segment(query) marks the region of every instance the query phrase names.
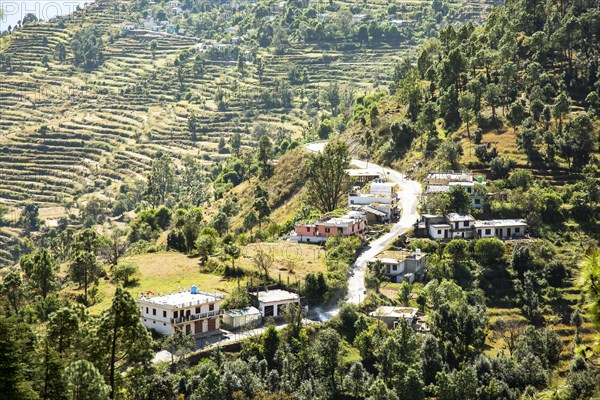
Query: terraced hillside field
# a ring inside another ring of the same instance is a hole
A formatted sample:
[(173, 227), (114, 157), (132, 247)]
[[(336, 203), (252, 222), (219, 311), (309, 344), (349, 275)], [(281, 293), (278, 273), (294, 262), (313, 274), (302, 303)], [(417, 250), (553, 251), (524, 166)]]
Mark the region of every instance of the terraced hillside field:
[[(11, 58), (10, 65), (0, 65), (0, 176), (0, 202), (18, 211), (25, 202), (38, 202), (43, 208), (78, 202), (84, 194), (93, 193), (110, 198), (121, 182), (144, 177), (156, 153), (170, 154), (176, 159), (183, 155), (199, 157), (209, 164), (228, 156), (217, 151), (219, 141), (239, 131), (245, 149), (253, 147), (258, 139), (251, 133), (257, 124), (265, 124), (273, 131), (296, 139), (313, 133), (327, 105), (320, 99), (324, 88), (334, 82), (352, 94), (384, 87), (390, 82), (393, 66), (401, 57), (414, 54), (415, 45), (428, 36), (421, 32), (410, 40), (391, 44), (384, 41), (369, 45), (332, 43), (325, 45), (290, 36), (283, 55), (268, 47), (257, 47), (252, 38), (234, 50), (244, 53), (246, 61), (239, 62), (234, 58), (204, 56), (197, 46), (201, 43), (230, 40), (223, 36), (216, 40), (213, 33), (202, 31), (178, 35), (138, 28), (130, 31), (123, 30), (125, 21), (141, 19), (135, 3), (110, 0), (100, 0), (68, 17), (49, 22), (29, 24), (0, 39), (0, 55)], [(70, 49), (74, 34), (83, 27), (99, 27), (104, 43), (103, 59), (99, 66), (87, 71), (73, 65), (73, 53)], [(295, 65), (306, 72), (303, 83), (292, 82), (288, 89), (292, 100), (284, 105), (266, 103), (265, 94), (278, 101), (278, 84), (288, 78), (290, 67)], [(460, 4), (461, 12), (455, 20), (469, 18), (478, 20), (489, 11), (492, 3), (468, 1)], [(382, 0), (369, 3), (345, 0), (335, 3), (334, 7), (366, 7), (371, 15), (385, 16), (390, 3)], [(395, 4), (407, 13), (417, 13), (430, 2), (410, 1)], [(187, 119), (194, 113), (200, 126), (197, 135), (190, 135)], [(235, 26), (236, 21), (224, 19), (218, 23), (220, 32)], [(66, 59), (60, 62), (55, 52), (62, 43), (66, 49)], [(203, 57), (201, 72), (195, 70), (195, 59)], [(435, 26), (427, 31), (435, 34)]]

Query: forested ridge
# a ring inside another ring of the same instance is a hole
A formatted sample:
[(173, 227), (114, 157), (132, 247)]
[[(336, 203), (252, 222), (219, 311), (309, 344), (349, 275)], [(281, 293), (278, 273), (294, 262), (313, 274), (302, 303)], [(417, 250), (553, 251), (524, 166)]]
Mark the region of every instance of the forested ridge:
[[(174, 81), (182, 85), (155, 87), (149, 74), (146, 90), (132, 87), (111, 93), (117, 74), (93, 78), (114, 96), (145, 114), (168, 96), (182, 102), (170, 114), (178, 129), (156, 132), (157, 125), (134, 113), (131, 118), (140, 128), (127, 129), (124, 115), (107, 118), (101, 129), (77, 138), (84, 142), (94, 134), (118, 132), (113, 149), (85, 143), (80, 150), (100, 157), (84, 185), (73, 186), (68, 174), (27, 191), (41, 202), (24, 202), (13, 220), (5, 216), (3, 235), (20, 235), (20, 242), (4, 259), (20, 259), (3, 270), (0, 291), (0, 395), (12, 399), (213, 399), (441, 399), (599, 399), (598, 342), (600, 325), (599, 180), (598, 158), (600, 7), (594, 0), (564, 1), (514, 0), (492, 10), (485, 22), (447, 25), (387, 71), (389, 86), (350, 94), (332, 81), (302, 107), (311, 89), (280, 82), (275, 86), (295, 107), (278, 104), (266, 109), (259, 124), (237, 130), (221, 126), (213, 136), (205, 118), (242, 112), (225, 123), (240, 127), (258, 115), (241, 116), (248, 105), (234, 101), (234, 91), (200, 99), (201, 81), (213, 79), (206, 73), (221, 66), (186, 50), (175, 52), (163, 43), (138, 47), (150, 59), (163, 54)], [(163, 338), (142, 326), (135, 297), (141, 288), (167, 291), (187, 283), (186, 274), (227, 295), (226, 305), (235, 308), (249, 304), (248, 294), (239, 281), (276, 283), (283, 273), (294, 278), (311, 307), (328, 305), (343, 297), (360, 242), (355, 238), (331, 237), (320, 251), (323, 258), (278, 259), (265, 251), (299, 222), (327, 213), (340, 214), (346, 207), (313, 201), (319, 178), (349, 165), (351, 155), (402, 169), (416, 178), (433, 169), (470, 169), (487, 178), (485, 208), (472, 211), (462, 191), (427, 197), (420, 212), (470, 212), (481, 218), (526, 218), (532, 238), (506, 241), (495, 239), (437, 241), (402, 237), (393, 245), (430, 254), (426, 282), (391, 284), (376, 267), (366, 273), (367, 298), (358, 306), (345, 303), (329, 322), (307, 324), (299, 308), (288, 307), (283, 330), (269, 324), (264, 333), (245, 340), (230, 352), (216, 349), (189, 357), (195, 345), (182, 333)], [(109, 114), (116, 109), (88, 111), (67, 122), (34, 122), (21, 133), (12, 130), (9, 140), (38, 137), (36, 154), (70, 148), (57, 141)], [(69, 58), (58, 47), (52, 68), (79, 68), (93, 75), (124, 67), (105, 64), (118, 46), (77, 58), (79, 44), (104, 47), (92, 30), (76, 34)], [(425, 316), (427, 330), (417, 333), (403, 318), (393, 330), (369, 313), (381, 305), (412, 306)], [(255, 32), (273, 54), (290, 51), (282, 40), (312, 15), (299, 4), (277, 17), (287, 21), (274, 29), (279, 39), (263, 39), (269, 30)], [(297, 35), (320, 46), (346, 41), (341, 31), (301, 28)], [(227, 25), (209, 29), (212, 22), (197, 9), (180, 27), (219, 37)], [(259, 79), (259, 56), (249, 64), (236, 58), (235, 77), (246, 84)], [(64, 204), (66, 211), (52, 227), (42, 226), (40, 205)], [(378, 25), (357, 24), (349, 35), (361, 35), (365, 47), (377, 47)], [(113, 162), (140, 166), (135, 180), (105, 175)], [(12, 77), (43, 64), (5, 58), (3, 66)], [(322, 153), (309, 155), (301, 146), (304, 140), (318, 137), (332, 140)], [(428, 19), (441, 23), (455, 6), (433, 1)], [(151, 363), (152, 353), (163, 348), (182, 358), (176, 362)], [(305, 135), (287, 128), (306, 114), (315, 117)], [(58, 201), (46, 192), (54, 185), (67, 187), (68, 198)], [(303, 81), (303, 69), (293, 65), (285, 75), (292, 81)], [(9, 126), (24, 109), (12, 108), (2, 127)], [(263, 105), (280, 96), (273, 94), (254, 99)], [(108, 17), (102, 8), (86, 10), (101, 19)], [(28, 145), (20, 141), (21, 160), (27, 160)], [(116, 7), (114, 15), (132, 16), (131, 10)], [(14, 181), (21, 187), (26, 172)], [(91, 96), (102, 105), (99, 91)], [(135, 81), (138, 69), (126, 78)], [(262, 18), (268, 12), (252, 10)], [(325, 170), (336, 159), (333, 171)]]

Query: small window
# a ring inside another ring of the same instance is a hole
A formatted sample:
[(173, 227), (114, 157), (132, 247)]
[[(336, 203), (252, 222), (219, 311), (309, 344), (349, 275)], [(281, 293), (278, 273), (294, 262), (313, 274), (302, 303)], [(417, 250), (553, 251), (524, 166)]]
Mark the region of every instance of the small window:
[(520, 233), (520, 227), (515, 227), (515, 233)]
[(156, 309), (153, 309), (153, 315), (156, 315)]
[(213, 311), (215, 307), (214, 308), (214, 304), (210, 304), (209, 307), (209, 311)]
[(472, 192), (470, 191), (472, 191), (470, 187), (467, 187), (467, 192), (470, 193)]
[(491, 233), (491, 229), (485, 229), (485, 233), (486, 235), (490, 235)]
[(438, 235), (441, 235), (442, 232), (443, 231), (439, 230), (437, 231)]
[(154, 319), (153, 321), (152, 321), (154, 325), (155, 323)]
[(166, 326), (166, 323), (163, 323), (163, 326)]
[(150, 313), (149, 312), (149, 310), (147, 306), (146, 308), (146, 314)]
[(147, 322), (147, 319), (144, 319), (144, 322)]
[(167, 316), (167, 312), (165, 311), (163, 311), (163, 317), (166, 318)]
[(174, 318), (178, 318), (178, 311), (174, 311)]
[(195, 309), (195, 313), (198, 314), (201, 312), (201, 308), (200, 307), (196, 307)]
[(469, 221), (464, 221), (464, 227), (468, 227), (469, 225)]
[(338, 226), (337, 231), (338, 233), (342, 233), (343, 232), (343, 228), (339, 228)]
[(325, 228), (325, 232), (328, 233), (330, 233), (330, 228)]
[(481, 199), (477, 198), (474, 200), (474, 202), (475, 204), (480, 205), (481, 203)]
[(311, 230), (310, 226), (309, 228), (308, 226), (306, 229), (307, 232), (310, 232)]

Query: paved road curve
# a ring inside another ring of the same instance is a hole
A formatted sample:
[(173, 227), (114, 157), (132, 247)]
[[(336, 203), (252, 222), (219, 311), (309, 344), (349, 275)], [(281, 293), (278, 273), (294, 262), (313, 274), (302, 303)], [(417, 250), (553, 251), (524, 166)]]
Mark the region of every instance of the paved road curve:
[[(389, 180), (398, 184), (399, 188), (398, 196), (402, 209), (402, 213), (399, 221), (394, 224), (388, 233), (369, 243), (367, 247), (359, 256), (353, 266), (353, 274), (349, 277), (348, 284), (348, 292), (345, 300), (350, 303), (357, 304), (364, 300), (365, 293), (364, 276), (368, 260), (374, 257), (395, 240), (400, 235), (408, 231), (419, 218), (417, 207), (421, 191), (421, 185), (416, 181), (407, 179), (404, 175), (397, 171), (382, 167), (378, 165), (360, 160), (352, 160), (352, 164), (356, 165), (359, 168), (367, 168), (375, 170), (380, 170)], [(307, 144), (306, 147), (309, 151), (320, 152), (326, 144), (322, 142)], [(327, 313), (333, 315), (338, 311), (332, 310)]]

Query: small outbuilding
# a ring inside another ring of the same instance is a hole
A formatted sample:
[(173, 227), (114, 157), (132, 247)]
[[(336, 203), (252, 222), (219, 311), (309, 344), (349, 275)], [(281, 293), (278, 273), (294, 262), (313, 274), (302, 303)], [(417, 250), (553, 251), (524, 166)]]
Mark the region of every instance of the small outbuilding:
[(247, 307), (242, 309), (224, 310), (222, 316), (222, 321), (225, 328), (231, 329), (235, 329), (247, 327), (256, 327), (260, 325), (262, 318), (261, 312), (257, 308), (253, 307)]
[(250, 294), (255, 304), (263, 317), (282, 317), (286, 307), (290, 304), (296, 304), (300, 305), (300, 296), (296, 293), (282, 289), (269, 289)]

